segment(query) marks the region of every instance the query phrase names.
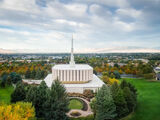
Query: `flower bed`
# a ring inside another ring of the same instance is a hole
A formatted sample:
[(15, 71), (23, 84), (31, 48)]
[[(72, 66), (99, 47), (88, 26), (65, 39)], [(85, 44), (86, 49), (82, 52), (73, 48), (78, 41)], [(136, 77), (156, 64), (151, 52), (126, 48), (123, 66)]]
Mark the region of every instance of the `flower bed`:
[(74, 112), (70, 113), (71, 116), (76, 117), (77, 117), (81, 115), (82, 114), (77, 111), (72, 111)]

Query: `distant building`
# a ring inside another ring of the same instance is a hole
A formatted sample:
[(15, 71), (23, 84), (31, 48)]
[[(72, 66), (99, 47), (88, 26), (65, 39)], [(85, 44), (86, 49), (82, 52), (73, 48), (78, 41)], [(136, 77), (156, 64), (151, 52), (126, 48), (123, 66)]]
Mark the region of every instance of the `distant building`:
[(132, 59), (135, 61), (140, 61), (144, 63), (148, 63), (150, 61), (147, 59)]
[(157, 73), (156, 76), (156, 80), (160, 80), (160, 73)]
[(160, 80), (160, 67), (156, 67), (154, 70), (156, 74), (156, 80)]
[(0, 60), (0, 63), (4, 63), (8, 61), (6, 60)]
[(53, 56), (52, 59), (62, 59), (64, 57), (60, 56)]
[(109, 66), (114, 67), (114, 63), (112, 62), (108, 63)]
[(160, 71), (160, 67), (157, 67), (154, 69), (155, 73), (159, 73)]

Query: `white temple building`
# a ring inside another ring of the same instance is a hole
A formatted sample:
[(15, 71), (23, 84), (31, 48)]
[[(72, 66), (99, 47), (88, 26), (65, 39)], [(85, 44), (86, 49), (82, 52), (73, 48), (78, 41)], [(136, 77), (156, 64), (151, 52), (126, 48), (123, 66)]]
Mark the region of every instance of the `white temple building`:
[(93, 75), (93, 68), (90, 66), (86, 64), (75, 64), (73, 52), (73, 37), (72, 35), (71, 50), (71, 54), (70, 63), (68, 64), (61, 64), (53, 66), (52, 70), (52, 74), (48, 74), (47, 76), (44, 80), (49, 88), (50, 87), (51, 87), (53, 81), (57, 79), (61, 81), (61, 84), (62, 82), (65, 88), (66, 88), (67, 92), (73, 93), (83, 93), (84, 90), (87, 89), (93, 90), (94, 92), (101, 87), (104, 83), (103, 81), (98, 78), (94, 73)]

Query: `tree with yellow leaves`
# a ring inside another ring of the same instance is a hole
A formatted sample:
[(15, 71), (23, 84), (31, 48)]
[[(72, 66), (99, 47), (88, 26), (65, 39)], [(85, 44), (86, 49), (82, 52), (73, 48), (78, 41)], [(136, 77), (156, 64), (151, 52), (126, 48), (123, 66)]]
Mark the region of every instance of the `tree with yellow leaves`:
[(31, 103), (25, 102), (18, 102), (15, 104), (8, 105), (4, 104), (0, 105), (0, 120), (29, 120), (30, 118), (34, 118), (35, 116), (35, 112), (34, 108)]
[(104, 83), (112, 85), (114, 82), (118, 82), (116, 83), (120, 82), (116, 79), (114, 78), (109, 78), (109, 77), (105, 75), (106, 76), (102, 76), (102, 79)]

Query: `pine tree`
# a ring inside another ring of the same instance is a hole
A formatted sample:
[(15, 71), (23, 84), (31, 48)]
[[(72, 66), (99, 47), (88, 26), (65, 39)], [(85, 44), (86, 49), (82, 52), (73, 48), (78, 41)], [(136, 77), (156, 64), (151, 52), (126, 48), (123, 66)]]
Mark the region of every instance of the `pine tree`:
[(115, 76), (116, 79), (120, 79), (121, 77), (120, 73), (116, 70), (116, 71), (113, 72)]
[(122, 89), (120, 88), (116, 82), (111, 86), (111, 89), (114, 102), (116, 106), (117, 119), (118, 118), (120, 118), (124, 116), (128, 113), (127, 103), (126, 103)]
[(127, 105), (129, 112), (132, 112), (134, 109), (136, 105), (136, 101), (135, 101), (133, 92), (130, 91), (129, 87), (125, 87), (123, 90), (124, 96), (127, 103)]
[(35, 78), (38, 79), (42, 79), (41, 70), (39, 68), (36, 72)]
[(26, 93), (24, 84), (21, 82), (17, 83), (17, 84), (15, 89), (11, 95), (11, 102), (24, 101), (26, 96)]
[(96, 113), (96, 99), (94, 97), (90, 103), (90, 106), (93, 112), (94, 116), (95, 119)]
[(116, 107), (113, 100), (110, 88), (107, 86), (103, 85), (102, 87), (98, 92), (96, 96), (96, 110), (97, 108), (96, 113), (96, 120), (110, 120), (115, 118), (116, 116), (116, 112), (115, 114), (116, 110)]
[(45, 117), (44, 110), (44, 105), (43, 105), (46, 101), (48, 96), (47, 95), (47, 90), (48, 88), (45, 82), (46, 81), (42, 81), (40, 85), (38, 86), (37, 90), (36, 94), (37, 92), (36, 97), (36, 98), (34, 102), (36, 102), (34, 104), (36, 112), (36, 116), (39, 118), (44, 118)]
[(25, 74), (25, 78), (27, 79), (31, 78), (31, 73), (29, 69), (28, 69)]
[(128, 83), (124, 80), (123, 79), (120, 85), (121, 89), (126, 88), (124, 87), (128, 87)]
[(5, 87), (6, 85), (8, 75), (7, 77), (7, 75), (3, 75), (1, 81), (0, 80), (0, 85), (1, 87)]
[(34, 105), (36, 97), (37, 87), (35, 86), (30, 86), (29, 89), (26, 94), (26, 98), (25, 101), (30, 102), (32, 102), (33, 106)]
[(12, 80), (10, 76), (8, 76), (7, 79), (6, 83), (7, 85), (11, 85), (12, 84)]
[(36, 72), (34, 68), (33, 71), (31, 73), (31, 78), (34, 79), (36, 75)]
[(130, 90), (133, 94), (133, 96), (136, 103), (137, 101), (137, 90), (134, 85), (133, 85), (130, 83), (128, 83), (128, 88), (129, 86)]
[(11, 74), (9, 75), (11, 79), (12, 83), (16, 84), (17, 83), (20, 81), (22, 81), (22, 79), (20, 75), (14, 72), (11, 72), (13, 73), (9, 73)]
[(45, 115), (45, 119), (48, 120), (68, 120), (68, 116), (67, 118), (66, 113), (67, 112), (69, 111), (68, 107), (69, 103), (69, 100), (65, 89), (63, 85), (62, 86), (58, 80), (56, 80), (52, 85), (50, 90), (47, 91), (49, 92), (47, 92), (49, 96), (46, 101), (44, 107), (46, 108), (44, 109)]

